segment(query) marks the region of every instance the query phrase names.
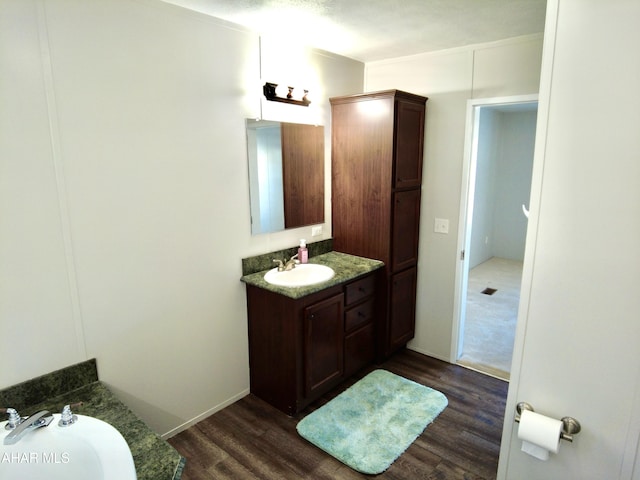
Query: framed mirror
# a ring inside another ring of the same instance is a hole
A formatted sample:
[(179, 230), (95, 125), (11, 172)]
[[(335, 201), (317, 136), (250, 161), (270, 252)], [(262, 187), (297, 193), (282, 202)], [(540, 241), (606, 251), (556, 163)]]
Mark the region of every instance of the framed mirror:
[(320, 126), (251, 119), (246, 119), (246, 126), (249, 173), (252, 235), (322, 223), (324, 222), (324, 127)]

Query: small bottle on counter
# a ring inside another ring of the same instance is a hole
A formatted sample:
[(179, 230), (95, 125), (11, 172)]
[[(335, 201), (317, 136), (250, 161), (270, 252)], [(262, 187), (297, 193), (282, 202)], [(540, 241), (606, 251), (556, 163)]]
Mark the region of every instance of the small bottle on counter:
[(300, 245), (298, 251), (298, 259), (301, 264), (305, 264), (308, 263), (308, 250), (306, 246), (306, 242), (305, 238), (300, 240)]

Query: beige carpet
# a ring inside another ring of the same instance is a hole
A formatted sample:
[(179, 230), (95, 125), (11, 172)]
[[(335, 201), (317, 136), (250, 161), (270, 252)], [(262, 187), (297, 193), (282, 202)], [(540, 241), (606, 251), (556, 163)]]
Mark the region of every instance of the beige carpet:
[[(462, 352), (458, 360), (460, 364), (505, 380), (509, 379), (519, 299), (523, 262), (494, 257), (470, 270), (468, 285), (466, 317)], [(492, 295), (481, 293), (487, 288), (496, 290)]]

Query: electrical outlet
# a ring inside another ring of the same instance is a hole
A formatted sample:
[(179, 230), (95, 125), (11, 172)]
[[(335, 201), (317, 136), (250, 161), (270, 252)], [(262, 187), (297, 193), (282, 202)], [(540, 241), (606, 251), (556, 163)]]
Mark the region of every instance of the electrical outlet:
[(318, 236), (322, 235), (322, 230), (323, 230), (321, 225), (317, 226), (313, 226), (311, 230), (311, 235), (314, 236)]
[(448, 234), (449, 230), (449, 220), (447, 219), (435, 218), (434, 227), (434, 232), (438, 233), (447, 234)]

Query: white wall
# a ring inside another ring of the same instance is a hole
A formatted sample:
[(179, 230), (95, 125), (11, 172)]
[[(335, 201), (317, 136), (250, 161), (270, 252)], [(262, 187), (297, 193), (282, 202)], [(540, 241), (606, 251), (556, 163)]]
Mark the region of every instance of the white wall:
[(499, 150), (499, 113), (493, 109), (489, 108), (475, 107), (480, 109), (478, 115), (477, 152), (476, 156), (475, 181), (471, 235), (467, 254), (469, 258), (469, 270), (492, 257), (493, 231), (496, 198), (494, 194), (496, 181), (497, 157)]
[[(369, 91), (396, 88), (429, 97), (427, 107), (420, 242), (416, 336), (409, 346), (414, 350), (449, 361), (451, 354), (451, 340), (453, 325), (456, 263), (459, 257), (457, 249), (457, 222), (460, 211), (461, 185), (467, 99), (532, 94), (538, 93), (542, 45), (541, 35), (500, 42), (367, 64), (365, 71), (365, 89)], [(435, 217), (450, 219), (449, 235), (445, 235), (432, 232)]]
[(469, 256), (469, 269), (493, 257), (497, 257), (523, 261), (527, 221), (522, 210), (523, 203), (528, 208), (530, 192), (535, 133), (536, 111), (503, 111), (487, 106), (480, 108), (480, 118), (473, 216)]
[(69, 268), (68, 218), (60, 216), (61, 209), (66, 208), (66, 200), (60, 179), (60, 162), (54, 159), (54, 146), (51, 142), (47, 100), (43, 86), (43, 76), (50, 73), (40, 57), (37, 5), (33, 2), (3, 2), (0, 18), (0, 68), (3, 74), (0, 87), (0, 329), (8, 339), (0, 349), (0, 360), (4, 366), (0, 371), (0, 386), (5, 386), (41, 373), (43, 367), (57, 368), (86, 358), (76, 297), (71, 296), (75, 288), (75, 271)]
[[(154, 0), (3, 0), (0, 28), (0, 183), (0, 328), (8, 339), (0, 350), (0, 388), (96, 356), (100, 377), (158, 433), (168, 434), (246, 394), (249, 388), (245, 292), (240, 280), (242, 257), (296, 245), (300, 237), (310, 238), (310, 228), (251, 237), (244, 118), (262, 116), (288, 121), (300, 116), (329, 125), (328, 96), (362, 92), (363, 64), (348, 59), (307, 49), (295, 61), (311, 74), (313, 107), (271, 106), (261, 100), (260, 43), (257, 35), (227, 23)], [(330, 218), (328, 214), (322, 238), (330, 237)]]
[(495, 218), (500, 219), (493, 224), (492, 247), (493, 256), (523, 261), (524, 257), (525, 244), (527, 227), (527, 220), (522, 209), (523, 203), (528, 209), (531, 186), (533, 157), (534, 153), (535, 129), (537, 115), (534, 110), (524, 112), (503, 112), (499, 113), (501, 128), (499, 154), (497, 158), (497, 164)]

